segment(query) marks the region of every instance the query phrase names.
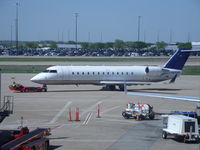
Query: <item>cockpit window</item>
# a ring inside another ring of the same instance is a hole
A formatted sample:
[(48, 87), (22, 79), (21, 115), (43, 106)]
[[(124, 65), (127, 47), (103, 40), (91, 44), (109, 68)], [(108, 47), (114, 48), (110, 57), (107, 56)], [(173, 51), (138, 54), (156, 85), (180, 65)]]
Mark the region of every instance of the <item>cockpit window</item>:
[(57, 70), (44, 70), (43, 73), (57, 73)]
[(50, 70), (50, 73), (57, 73), (57, 70)]
[(44, 70), (43, 73), (48, 73), (50, 71), (48, 70)]

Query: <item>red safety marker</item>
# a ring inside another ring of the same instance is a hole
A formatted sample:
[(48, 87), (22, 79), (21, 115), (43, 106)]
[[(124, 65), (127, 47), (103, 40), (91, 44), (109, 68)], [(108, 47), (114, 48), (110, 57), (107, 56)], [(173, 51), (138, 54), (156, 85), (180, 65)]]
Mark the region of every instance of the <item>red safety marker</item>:
[(76, 112), (75, 121), (80, 121), (79, 118), (79, 107), (76, 107)]
[(97, 117), (98, 118), (100, 118), (100, 104), (98, 104)]
[(141, 119), (137, 114), (136, 119), (136, 121), (140, 121)]
[(69, 112), (68, 121), (72, 121), (72, 115), (71, 108), (69, 108)]
[(23, 126), (23, 116), (21, 116), (21, 129)]

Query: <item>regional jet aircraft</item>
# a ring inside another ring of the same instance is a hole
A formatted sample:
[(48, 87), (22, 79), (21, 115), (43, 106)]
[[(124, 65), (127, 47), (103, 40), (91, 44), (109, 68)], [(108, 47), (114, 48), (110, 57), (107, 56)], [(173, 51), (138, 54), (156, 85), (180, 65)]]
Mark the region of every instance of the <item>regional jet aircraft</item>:
[(190, 54), (191, 50), (177, 50), (174, 55), (170, 58), (164, 66), (53, 66), (48, 68), (42, 72), (33, 77), (30, 81), (37, 83), (45, 85), (43, 86), (50, 85), (60, 85), (73, 84), (77, 85), (82, 84), (105, 85), (107, 89), (114, 90), (116, 89), (116, 85), (120, 90), (124, 90), (126, 85), (148, 85), (162, 81), (169, 80), (169, 83), (173, 83), (177, 77), (182, 73), (182, 69)]

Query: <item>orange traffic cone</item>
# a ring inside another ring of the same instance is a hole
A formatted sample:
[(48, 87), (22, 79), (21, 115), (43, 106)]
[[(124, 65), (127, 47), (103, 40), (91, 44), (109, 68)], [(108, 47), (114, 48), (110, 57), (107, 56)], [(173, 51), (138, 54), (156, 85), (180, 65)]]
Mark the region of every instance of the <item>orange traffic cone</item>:
[(76, 107), (76, 114), (75, 121), (80, 121), (79, 118), (79, 107)]
[(72, 121), (72, 115), (71, 108), (69, 108), (69, 112), (68, 121)]
[(100, 118), (100, 104), (98, 104), (97, 117), (98, 118)]

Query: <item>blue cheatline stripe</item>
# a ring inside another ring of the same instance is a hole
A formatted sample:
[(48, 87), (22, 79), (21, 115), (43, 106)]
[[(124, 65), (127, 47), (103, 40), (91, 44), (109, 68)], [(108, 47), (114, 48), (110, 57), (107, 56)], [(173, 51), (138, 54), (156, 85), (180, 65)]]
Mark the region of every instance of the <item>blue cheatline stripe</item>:
[(167, 95), (165, 94), (157, 94), (143, 93), (133, 92), (129, 92), (126, 94), (131, 95), (143, 96), (154, 97), (162, 98), (173, 99), (185, 101), (189, 101), (200, 102), (200, 97), (196, 97), (182, 96)]
[(190, 54), (190, 51), (189, 50), (184, 52), (183, 53), (181, 49), (179, 49), (169, 60), (164, 66), (164, 68), (176, 69), (181, 70), (182, 70), (182, 69)]

